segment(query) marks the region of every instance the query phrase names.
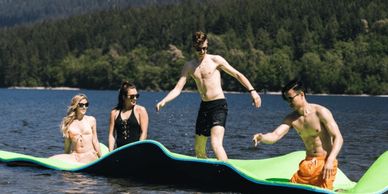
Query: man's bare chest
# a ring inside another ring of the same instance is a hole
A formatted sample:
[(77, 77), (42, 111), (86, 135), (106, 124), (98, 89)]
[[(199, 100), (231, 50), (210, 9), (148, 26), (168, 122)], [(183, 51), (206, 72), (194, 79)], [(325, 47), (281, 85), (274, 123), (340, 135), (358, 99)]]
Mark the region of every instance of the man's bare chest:
[(195, 67), (193, 74), (194, 77), (200, 79), (205, 79), (213, 77), (214, 74), (219, 74), (219, 72), (217, 68), (217, 66), (214, 62), (210, 61), (202, 61), (200, 64)]
[(296, 120), (292, 123), (293, 126), (301, 137), (314, 137), (318, 136), (321, 132), (322, 129), (321, 124), (321, 123), (318, 117), (314, 115), (311, 116), (301, 117)]

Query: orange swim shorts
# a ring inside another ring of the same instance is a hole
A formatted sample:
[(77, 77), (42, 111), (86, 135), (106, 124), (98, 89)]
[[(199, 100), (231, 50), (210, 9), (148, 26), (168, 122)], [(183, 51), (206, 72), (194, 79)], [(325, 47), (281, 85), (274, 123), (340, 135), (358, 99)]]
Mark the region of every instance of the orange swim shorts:
[(299, 165), (299, 169), (293, 176), (290, 181), (294, 183), (308, 184), (332, 190), (333, 188), (333, 182), (334, 182), (337, 171), (338, 166), (338, 162), (339, 161), (335, 160), (333, 166), (334, 173), (333, 171), (334, 175), (326, 179), (323, 179), (323, 170), (326, 160), (325, 156), (319, 157), (311, 157), (307, 156), (304, 160), (301, 161)]

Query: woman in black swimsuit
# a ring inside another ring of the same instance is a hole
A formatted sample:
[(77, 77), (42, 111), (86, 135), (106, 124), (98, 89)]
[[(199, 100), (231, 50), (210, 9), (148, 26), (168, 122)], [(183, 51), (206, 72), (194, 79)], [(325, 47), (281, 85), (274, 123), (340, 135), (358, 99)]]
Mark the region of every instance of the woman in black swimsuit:
[(148, 122), (148, 115), (145, 107), (138, 105), (137, 102), (139, 95), (134, 84), (131, 84), (126, 81), (122, 83), (119, 93), (117, 106), (112, 110), (110, 115), (109, 134), (109, 150), (111, 151), (126, 144), (134, 142), (139, 140), (143, 140), (147, 138)]

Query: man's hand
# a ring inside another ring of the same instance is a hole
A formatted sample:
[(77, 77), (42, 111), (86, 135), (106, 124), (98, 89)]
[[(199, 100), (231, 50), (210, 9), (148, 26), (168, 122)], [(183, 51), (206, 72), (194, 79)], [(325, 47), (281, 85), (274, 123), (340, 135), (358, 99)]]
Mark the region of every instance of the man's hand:
[(325, 164), (323, 171), (323, 179), (327, 179), (335, 175), (334, 173), (335, 173), (333, 166), (333, 161), (328, 159)]
[(157, 103), (155, 107), (157, 112), (159, 112), (161, 108), (163, 108), (165, 106), (165, 102), (163, 100), (161, 101), (158, 103)]
[(261, 105), (261, 98), (257, 92), (255, 91), (253, 91), (250, 93), (253, 100), (253, 103), (256, 108), (259, 108)]
[(257, 146), (261, 141), (263, 137), (263, 134), (262, 133), (258, 133), (254, 135), (252, 141), (254, 142), (254, 146), (257, 147)]

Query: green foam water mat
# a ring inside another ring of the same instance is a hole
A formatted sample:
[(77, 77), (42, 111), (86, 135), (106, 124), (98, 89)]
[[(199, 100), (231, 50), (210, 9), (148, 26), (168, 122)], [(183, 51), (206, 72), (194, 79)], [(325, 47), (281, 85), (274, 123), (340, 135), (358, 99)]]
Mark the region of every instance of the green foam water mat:
[(305, 158), (305, 151), (297, 151), (281, 156), (271, 158), (252, 160), (229, 159), (228, 162), (219, 161), (214, 159), (201, 159), (194, 157), (171, 152), (160, 143), (153, 140), (145, 140), (126, 145), (111, 152), (110, 153), (105, 145), (101, 144), (103, 156), (97, 160), (85, 165), (74, 164), (51, 158), (43, 158), (0, 150), (0, 162), (11, 164), (14, 166), (22, 165), (42, 167), (57, 170), (88, 173), (101, 176), (135, 178), (143, 181), (164, 184), (182, 185), (203, 190), (241, 192), (258, 192), (267, 193), (271, 192), (288, 193), (381, 193), (388, 191), (388, 151), (381, 155), (367, 171), (357, 183), (349, 180), (345, 174), (339, 169), (334, 184), (334, 190), (329, 190), (309, 185), (289, 183), (289, 178), (297, 171), (299, 162)]

